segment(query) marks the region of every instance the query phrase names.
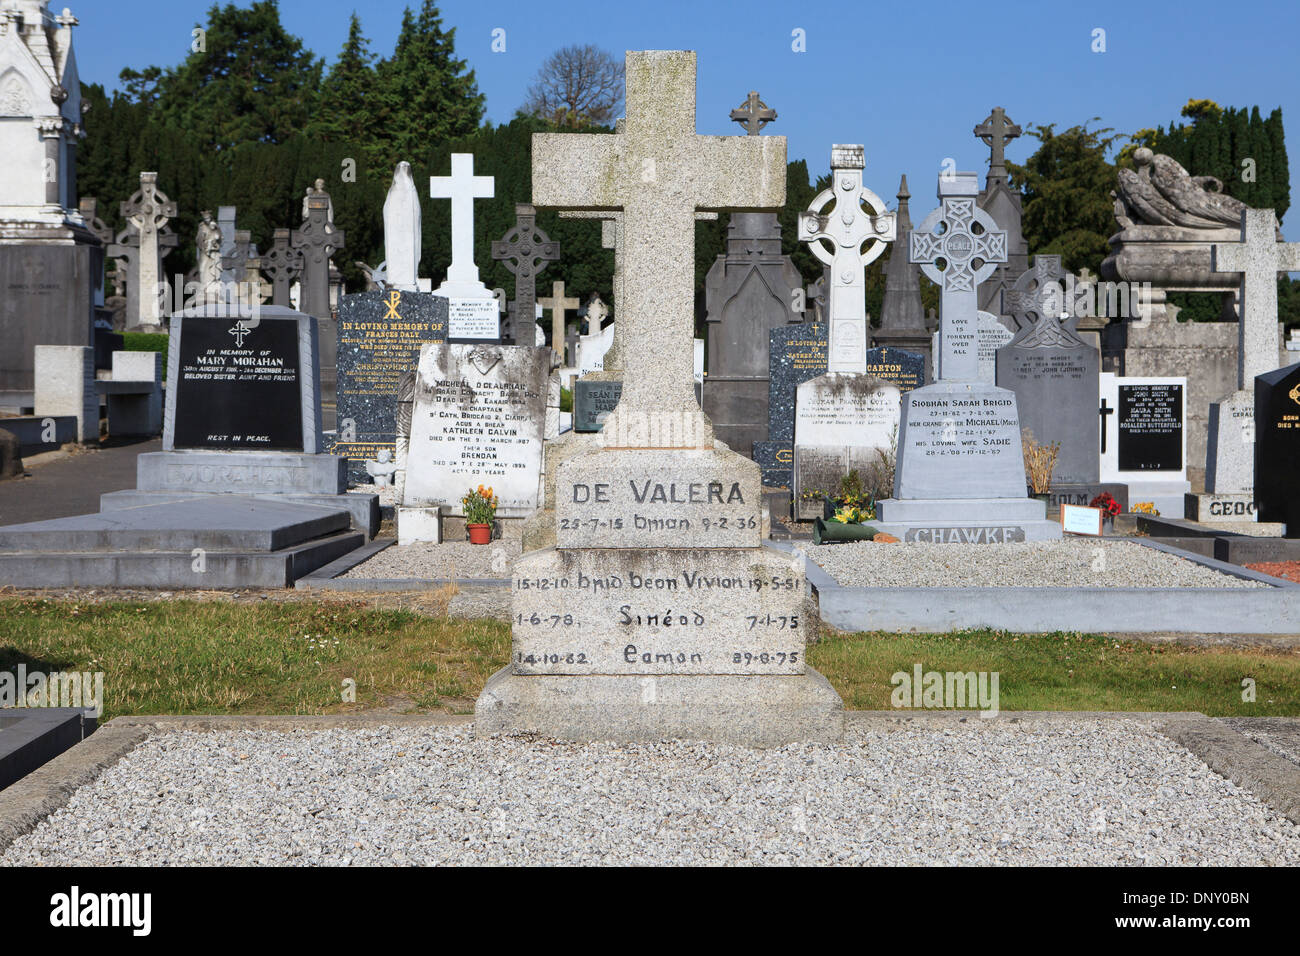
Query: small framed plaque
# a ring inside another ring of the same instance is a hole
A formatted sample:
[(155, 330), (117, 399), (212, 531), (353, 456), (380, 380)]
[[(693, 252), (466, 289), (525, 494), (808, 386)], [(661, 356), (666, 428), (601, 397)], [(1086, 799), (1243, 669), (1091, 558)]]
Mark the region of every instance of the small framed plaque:
[(1102, 509), (1089, 507), (1064, 504), (1060, 505), (1060, 518), (1063, 532), (1082, 535), (1097, 536), (1102, 535)]
[(454, 343), (499, 342), (501, 334), (498, 304), (496, 298), (464, 298), (450, 297), (449, 302), (447, 332), (447, 340)]

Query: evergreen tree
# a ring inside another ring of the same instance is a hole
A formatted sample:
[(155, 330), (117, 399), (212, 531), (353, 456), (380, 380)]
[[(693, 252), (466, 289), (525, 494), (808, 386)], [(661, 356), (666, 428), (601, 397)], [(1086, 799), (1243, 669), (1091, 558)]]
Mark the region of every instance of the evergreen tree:
[(359, 17), (353, 12), (350, 19), (348, 36), (338, 58), (322, 83), (317, 107), (308, 125), (308, 133), (325, 141), (355, 144), (371, 153), (375, 151), (373, 121), (378, 105), (375, 101), (376, 74), (373, 65), (375, 57), (369, 50), (369, 42), (363, 34)]

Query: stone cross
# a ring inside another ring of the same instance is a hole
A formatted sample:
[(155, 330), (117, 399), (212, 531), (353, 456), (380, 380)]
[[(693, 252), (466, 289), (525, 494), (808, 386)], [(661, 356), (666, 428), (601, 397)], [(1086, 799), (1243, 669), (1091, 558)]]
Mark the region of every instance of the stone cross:
[(985, 121), (974, 128), (973, 133), (991, 147), (991, 159), (988, 178), (1005, 180), (1007, 176), (1004, 153), (1006, 143), (1020, 136), (1022, 132), (1021, 127), (1010, 121), (1002, 107), (995, 107)]
[[(896, 217), (876, 194), (862, 185), (864, 146), (836, 144), (831, 151), (832, 186), (817, 195), (799, 219), (798, 238), (808, 243), (813, 254), (824, 264), (830, 267), (828, 372), (866, 372), (867, 320), (865, 308), (865, 266), (883, 253), (896, 236)], [(833, 211), (823, 211), (833, 201)]]
[(237, 207), (233, 206), (219, 206), (217, 222), (221, 235), (220, 255), (221, 261), (221, 281), (228, 284), (235, 278), (232, 273), (233, 258), (235, 254)]
[(474, 260), (474, 198), (494, 198), (494, 178), (489, 176), (475, 176), (473, 172), (474, 155), (469, 153), (456, 153), (451, 156), (452, 173), (449, 177), (430, 176), (430, 197), (451, 200), (452, 238), (452, 261), (448, 269), (446, 280), (440, 288), (450, 295), (483, 295), (483, 287), (479, 280), (479, 272)]
[(1033, 325), (1045, 315), (1057, 319), (1067, 312), (1071, 320), (1067, 325), (1071, 330), (1084, 313), (1086, 292), (1073, 282), (1070, 274), (1062, 267), (1060, 255), (1036, 254), (1033, 267), (1020, 275), (1011, 289), (1002, 291), (1001, 314), (1013, 318), (1018, 331)]
[(624, 384), (620, 403), (606, 422), (602, 434), (605, 447), (713, 448), (713, 433), (694, 396), (694, 224), (696, 209), (759, 211), (780, 208), (785, 200), (785, 137), (707, 137), (695, 133), (696, 59), (693, 51), (628, 51), (626, 59), (626, 115), (622, 131), (611, 134), (534, 134), (532, 171), (534, 204), (569, 209), (622, 209), (622, 289), (619, 318), (630, 343), (623, 356)]
[(335, 228), (330, 220), (331, 200), (326, 193), (314, 193), (306, 198), (308, 214), (301, 227), (293, 231), (291, 239), (294, 248), (301, 252), (302, 258), (299, 311), (323, 319), (330, 319), (329, 275), (330, 259), (333, 254), (345, 248), (345, 232)]
[(554, 281), (552, 288), (552, 296), (538, 300), (543, 309), (548, 309), (552, 311), (552, 348), (563, 358), (564, 325), (566, 309), (577, 309), (581, 303), (578, 297), (565, 297), (565, 283), (561, 281)]
[[(120, 204), (120, 214), (128, 223), (127, 236), (120, 236), (117, 248), (135, 246), (138, 250), (134, 258), (128, 290), (127, 330), (142, 325), (162, 325), (163, 313), (159, 293), (159, 284), (166, 284), (161, 261), (166, 252), (177, 244), (178, 239), (166, 230), (168, 221), (177, 214), (177, 205), (157, 189), (157, 172), (141, 171), (140, 188), (129, 200)], [(130, 253), (108, 253), (131, 259)], [(165, 232), (170, 239), (170, 245), (162, 239)]]
[(560, 257), (560, 243), (550, 240), (549, 236), (536, 226), (536, 208), (530, 204), (516, 204), (516, 222), (501, 239), (493, 242), (491, 248), (492, 259), (503, 262), (508, 271), (515, 275), (516, 316), (534, 316), (536, 299), (535, 282), (537, 274), (546, 269), (550, 262), (558, 261)]
[(747, 135), (758, 135), (763, 126), (777, 118), (777, 112), (769, 108), (762, 101), (756, 91), (751, 91), (743, 104), (730, 112), (730, 118), (745, 127)]
[(271, 278), (272, 284), (272, 304), (289, 308), (290, 302), (290, 290), (293, 279), (299, 274), (302, 268), (302, 252), (291, 245), (291, 230), (286, 228), (276, 228), (273, 234), (273, 243), (271, 249), (262, 255), (261, 271)]
[(1240, 287), (1238, 369), (1238, 389), (1253, 389), (1255, 376), (1277, 369), (1279, 349), (1278, 330), (1277, 273), (1300, 270), (1300, 243), (1278, 242), (1276, 217), (1273, 209), (1245, 209), (1242, 214), (1241, 241), (1237, 243), (1215, 243), (1212, 248), (1212, 267), (1215, 272), (1235, 272), (1241, 274)]
[(993, 219), (976, 205), (979, 178), (972, 171), (940, 174), (937, 194), (941, 203), (910, 235), (909, 261), (920, 265), (926, 276), (941, 287), (940, 333), (936, 372), (936, 379), (950, 381), (977, 381), (979, 376), (978, 349), (978, 285), (987, 279), (999, 264), (1007, 260), (1007, 233), (999, 231)]

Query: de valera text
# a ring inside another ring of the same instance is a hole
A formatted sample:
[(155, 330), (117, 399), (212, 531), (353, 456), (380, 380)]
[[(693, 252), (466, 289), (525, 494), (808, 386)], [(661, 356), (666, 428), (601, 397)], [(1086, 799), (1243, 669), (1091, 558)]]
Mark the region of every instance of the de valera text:
[[(699, 482), (680, 484), (676, 482), (666, 484), (647, 479), (641, 483), (630, 479), (628, 484), (635, 501), (640, 504), (650, 503), (705, 504), (716, 503), (720, 504), (745, 503), (739, 483), (732, 483), (729, 490), (725, 490), (722, 482)], [(607, 503), (611, 501), (610, 494), (611, 486), (607, 483), (584, 484), (580, 483), (572, 485), (573, 502), (579, 504), (592, 502)]]

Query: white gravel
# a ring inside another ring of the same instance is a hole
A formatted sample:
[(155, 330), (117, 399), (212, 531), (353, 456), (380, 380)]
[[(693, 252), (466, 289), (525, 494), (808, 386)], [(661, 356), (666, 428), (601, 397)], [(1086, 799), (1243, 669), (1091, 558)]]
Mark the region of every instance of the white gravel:
[(1300, 864), (1300, 830), (1139, 720), (1089, 720), (1033, 726), (974, 720), (956, 729), (852, 729), (840, 746), (802, 745), (772, 751), (672, 742), (655, 745), (565, 744), (529, 737), (471, 738), (469, 728), (160, 734), (141, 745), (0, 857), (0, 863), (15, 865), (190, 864), (1003, 864), (1200, 864), (1219, 865)]
[(493, 540), (489, 545), (474, 545), (467, 542), (421, 543), (390, 546), (343, 574), (343, 578), (388, 579), (436, 579), (509, 578), (511, 565), (522, 553), (520, 539)]
[(878, 543), (868, 541), (803, 547), (809, 558), (823, 568), (841, 585), (864, 587), (1006, 587), (1255, 588), (1269, 585), (1225, 574), (1187, 560), (1128, 541), (1065, 539), (1054, 541), (1011, 543), (994, 545)]

